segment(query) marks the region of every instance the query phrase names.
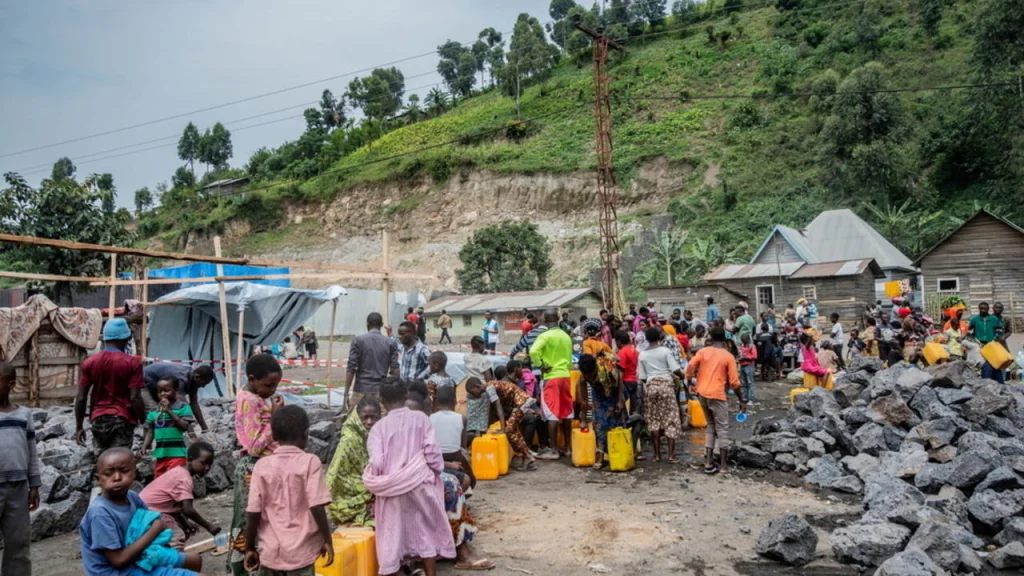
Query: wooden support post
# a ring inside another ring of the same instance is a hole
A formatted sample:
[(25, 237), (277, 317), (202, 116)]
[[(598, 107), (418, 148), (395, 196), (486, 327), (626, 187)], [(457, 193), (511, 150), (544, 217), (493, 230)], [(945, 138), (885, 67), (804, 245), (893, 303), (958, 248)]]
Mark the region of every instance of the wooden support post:
[[(332, 375), (333, 353), (337, 304), (337, 298), (332, 303), (332, 311), (329, 330), (328, 350), (327, 359), (327, 382), (329, 386), (332, 385), (331, 377)], [(328, 406), (331, 406), (331, 388), (327, 388), (327, 402)]]
[[(148, 349), (148, 312), (147, 308), (148, 302), (149, 284), (143, 284), (142, 289), (142, 296), (141, 311), (142, 315), (141, 326), (141, 355), (143, 358), (147, 357)], [(143, 280), (148, 280), (148, 268), (143, 270), (142, 274)], [(116, 286), (111, 286), (112, 290)]]
[(382, 281), (383, 305), (382, 316), (386, 327), (391, 327), (390, 308), (390, 292), (391, 288), (390, 277), (390, 245), (389, 232), (386, 230), (382, 230), (382, 267), (381, 271), (384, 275)]
[(114, 310), (116, 302), (116, 285), (113, 284), (117, 279), (117, 254), (112, 252), (110, 263), (110, 280), (111, 284), (108, 297), (108, 320), (114, 319)]
[[(229, 318), (227, 312), (226, 293), (223, 280), (218, 281), (220, 317), (222, 335), (223, 363), (226, 392), (226, 397), (230, 399), (235, 397), (231, 359)], [(219, 236), (214, 236), (214, 242), (215, 256), (221, 258), (221, 240)], [(217, 276), (223, 279), (223, 264), (217, 264)]]
[(244, 323), (245, 311), (244, 307), (239, 309), (238, 326), (238, 332), (237, 353), (235, 358), (236, 364), (235, 382), (239, 384), (242, 380), (243, 361), (244, 357)]
[(33, 334), (31, 340), (31, 351), (28, 358), (29, 364), (29, 402), (31, 406), (38, 408), (41, 389), (39, 369), (40, 359), (39, 328)]

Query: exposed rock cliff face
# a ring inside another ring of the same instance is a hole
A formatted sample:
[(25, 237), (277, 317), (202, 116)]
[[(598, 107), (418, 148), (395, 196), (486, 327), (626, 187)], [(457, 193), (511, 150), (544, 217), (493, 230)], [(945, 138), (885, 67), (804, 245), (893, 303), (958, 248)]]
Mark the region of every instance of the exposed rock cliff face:
[[(381, 246), (380, 231), (387, 228), (392, 234), (392, 267), (401, 270), (437, 273), (437, 281), (419, 284), (420, 290), (459, 290), (455, 272), (460, 266), (458, 252), (475, 229), (511, 219), (530, 219), (552, 242), (555, 267), (549, 281), (550, 286), (582, 286), (590, 282), (590, 269), (599, 266), (596, 192), (594, 174), (590, 171), (564, 174), (498, 175), (477, 170), (453, 175), (449, 181), (438, 186), (429, 181), (351, 188), (329, 204), (292, 206), (282, 217), (282, 227), (288, 227), (280, 242), (254, 249), (250, 248), (251, 233), (247, 221), (231, 222), (224, 236), (228, 251), (263, 258), (374, 265), (379, 263)], [(652, 226), (648, 215), (663, 214), (670, 195), (679, 193), (691, 168), (656, 159), (640, 169), (628, 189), (621, 192), (619, 205), (620, 235), (625, 246), (640, 238)], [(186, 250), (195, 253), (213, 253), (209, 237), (190, 236)], [(352, 280), (344, 284), (355, 287), (366, 286), (376, 281)], [(321, 285), (321, 280), (293, 282), (297, 287)], [(623, 265), (628, 271), (638, 262), (631, 262), (627, 252)]]

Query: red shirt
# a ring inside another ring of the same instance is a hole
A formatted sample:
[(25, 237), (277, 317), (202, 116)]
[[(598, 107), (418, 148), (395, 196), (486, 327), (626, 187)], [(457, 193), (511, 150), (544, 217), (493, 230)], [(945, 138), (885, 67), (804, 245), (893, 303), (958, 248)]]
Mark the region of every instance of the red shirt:
[(687, 334), (677, 334), (676, 338), (680, 345), (684, 353), (689, 353), (690, 343)]
[(637, 372), (639, 361), (639, 353), (632, 344), (621, 347), (618, 351), (618, 365), (623, 372), (622, 376), (623, 382), (637, 382)]
[(412, 323), (413, 325), (418, 327), (419, 319), (418, 315), (414, 313), (409, 313), (406, 318), (407, 321)]
[(138, 424), (132, 405), (131, 390), (144, 388), (143, 367), (141, 358), (113, 349), (107, 349), (86, 359), (80, 366), (80, 387), (91, 387), (90, 421), (105, 415), (112, 415), (122, 417), (132, 424)]
[(532, 330), (534, 325), (528, 320), (524, 320), (521, 324), (521, 331), (523, 336), (525, 336)]

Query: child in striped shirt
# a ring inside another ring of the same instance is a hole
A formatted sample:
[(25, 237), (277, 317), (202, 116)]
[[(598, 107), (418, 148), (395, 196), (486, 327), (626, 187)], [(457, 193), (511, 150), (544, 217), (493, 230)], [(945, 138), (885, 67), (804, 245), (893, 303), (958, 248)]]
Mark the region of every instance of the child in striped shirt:
[(157, 391), (159, 402), (157, 409), (148, 413), (145, 423), (145, 436), (139, 456), (143, 457), (149, 450), (155, 438), (156, 447), (153, 451), (155, 478), (159, 478), (166, 472), (187, 463), (187, 447), (183, 436), (195, 421), (191, 407), (177, 397), (178, 379), (173, 377), (166, 377), (157, 382)]
[(17, 370), (9, 363), (0, 361), (0, 528), (4, 542), (3, 560), (0, 574), (31, 574), (30, 539), (30, 512), (38, 508), (41, 479), (40, 465), (37, 453), (32, 413), (28, 408), (10, 403), (9, 395), (15, 384)]

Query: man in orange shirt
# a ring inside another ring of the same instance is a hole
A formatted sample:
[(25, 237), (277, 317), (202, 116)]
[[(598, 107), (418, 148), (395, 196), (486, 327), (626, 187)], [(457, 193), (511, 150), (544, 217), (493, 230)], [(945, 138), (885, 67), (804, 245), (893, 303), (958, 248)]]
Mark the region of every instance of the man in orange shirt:
[[(699, 350), (690, 361), (686, 371), (690, 394), (696, 394), (707, 419), (706, 446), (705, 453), (706, 459), (704, 471), (707, 474), (727, 474), (728, 431), (729, 413), (728, 409), (727, 388), (734, 390), (739, 399), (740, 411), (745, 412), (747, 403), (741, 387), (735, 358), (725, 349), (726, 339), (724, 328), (715, 325), (709, 331), (710, 344)], [(716, 446), (720, 453), (720, 466), (713, 463), (713, 454)]]

